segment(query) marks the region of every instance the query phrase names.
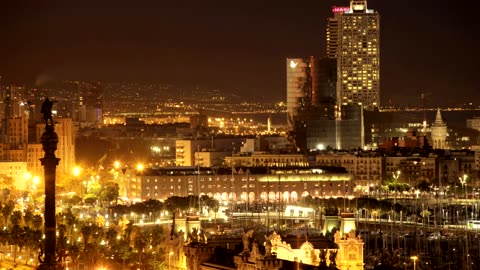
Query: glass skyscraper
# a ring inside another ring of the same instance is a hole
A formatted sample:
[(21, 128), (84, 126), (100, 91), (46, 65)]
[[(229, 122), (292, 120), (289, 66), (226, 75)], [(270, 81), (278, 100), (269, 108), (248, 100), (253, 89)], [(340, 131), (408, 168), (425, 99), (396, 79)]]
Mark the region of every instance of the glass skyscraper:
[(327, 45), (328, 57), (337, 57), (337, 103), (338, 107), (348, 104), (362, 104), (364, 109), (371, 110), (380, 106), (380, 32), (379, 13), (367, 8), (367, 0), (351, 0), (350, 7), (333, 7), (334, 16), (328, 20), (327, 39)]

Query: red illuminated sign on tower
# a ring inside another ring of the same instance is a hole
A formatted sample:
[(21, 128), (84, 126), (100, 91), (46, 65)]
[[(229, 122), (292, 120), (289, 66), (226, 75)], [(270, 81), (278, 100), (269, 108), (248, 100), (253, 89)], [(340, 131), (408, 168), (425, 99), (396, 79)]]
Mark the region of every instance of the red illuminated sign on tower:
[(350, 11), (350, 7), (341, 7), (333, 6), (332, 8), (332, 12), (335, 13), (342, 13)]

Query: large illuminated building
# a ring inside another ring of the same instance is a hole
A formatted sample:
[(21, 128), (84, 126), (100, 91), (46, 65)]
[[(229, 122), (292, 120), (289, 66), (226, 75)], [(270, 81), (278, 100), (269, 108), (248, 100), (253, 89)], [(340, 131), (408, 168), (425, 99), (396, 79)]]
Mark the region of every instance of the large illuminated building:
[(307, 110), (311, 103), (313, 89), (313, 81), (317, 81), (312, 75), (317, 73), (311, 70), (316, 66), (311, 64), (317, 59), (313, 57), (295, 58), (287, 58), (286, 62), (287, 72), (287, 117), (288, 123), (292, 126), (295, 120), (301, 111)]
[(350, 7), (333, 7), (334, 16), (327, 21), (327, 53), (329, 57), (337, 57), (338, 72), (337, 91), (337, 104), (362, 104), (365, 110), (371, 110), (380, 106), (380, 29), (379, 14), (373, 10), (367, 8), (367, 0), (351, 0)]
[(302, 197), (310, 195), (317, 197), (345, 197), (353, 195), (353, 187), (352, 176), (343, 168), (317, 166), (319, 167), (241, 167), (229, 168), (217, 168), (219, 169), (188, 167), (167, 167), (155, 169), (146, 169), (139, 175), (141, 186), (141, 199), (159, 199), (164, 200), (171, 196), (184, 196), (200, 194), (208, 195), (222, 202), (232, 201), (243, 202), (263, 202), (294, 203), (299, 201)]
[[(331, 166), (344, 167), (348, 173), (352, 174), (355, 185), (358, 186), (367, 187), (371, 185), (376, 186), (381, 186), (384, 174), (384, 164), (382, 155), (374, 152), (363, 154), (361, 153), (355, 154), (344, 152), (336, 152), (336, 153), (316, 155), (316, 164), (319, 166)], [(395, 170), (398, 170), (399, 166), (394, 166)]]
[(356, 104), (346, 104), (339, 107), (336, 104), (336, 87), (337, 81), (336, 60), (331, 58), (322, 58), (309, 57), (305, 58), (287, 58), (287, 110), (289, 123), (294, 131), (295, 136), (296, 146), (301, 149), (316, 149), (318, 145), (322, 145), (338, 149), (350, 149), (364, 146), (363, 115), (362, 105)]

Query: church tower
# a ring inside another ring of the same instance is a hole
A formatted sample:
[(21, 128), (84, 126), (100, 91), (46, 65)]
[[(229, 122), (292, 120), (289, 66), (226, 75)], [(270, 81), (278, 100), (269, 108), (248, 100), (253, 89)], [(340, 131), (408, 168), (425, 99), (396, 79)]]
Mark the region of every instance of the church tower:
[(438, 109), (436, 115), (435, 120), (431, 127), (431, 137), (433, 148), (434, 149), (445, 149), (446, 147), (447, 128), (446, 124), (442, 119), (440, 109)]

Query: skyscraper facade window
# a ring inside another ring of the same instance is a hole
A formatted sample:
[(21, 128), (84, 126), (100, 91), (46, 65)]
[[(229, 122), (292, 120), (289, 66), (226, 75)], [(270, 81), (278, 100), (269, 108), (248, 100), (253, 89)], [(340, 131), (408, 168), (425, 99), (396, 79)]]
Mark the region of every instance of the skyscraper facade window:
[(292, 125), (295, 118), (302, 109), (306, 109), (311, 102), (312, 92), (312, 85), (311, 62), (313, 61), (313, 57), (306, 57), (302, 58), (286, 58), (287, 78), (287, 115), (289, 124)]
[[(329, 20), (333, 22), (328, 25), (327, 36), (327, 48), (330, 48), (329, 57), (337, 55), (337, 63), (338, 67), (337, 72), (338, 77), (337, 84), (337, 105), (356, 104), (362, 104), (364, 109), (371, 110), (380, 106), (380, 33), (379, 14), (373, 10), (367, 9), (367, 0), (351, 0), (349, 8), (343, 8), (334, 13), (334, 18)], [(338, 45), (333, 43), (336, 38)], [(338, 31), (338, 37), (336, 37), (335, 31)], [(332, 39), (329, 45), (328, 38)], [(339, 29), (334, 29), (337, 24)]]

